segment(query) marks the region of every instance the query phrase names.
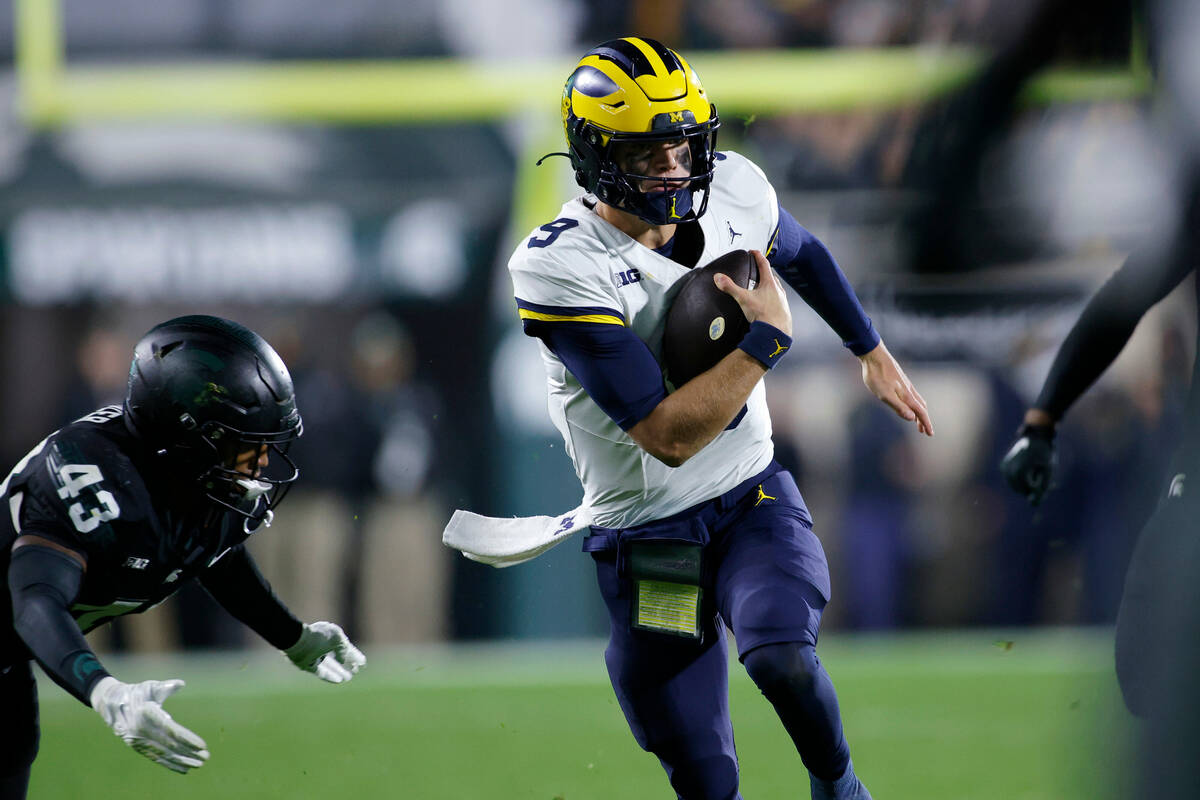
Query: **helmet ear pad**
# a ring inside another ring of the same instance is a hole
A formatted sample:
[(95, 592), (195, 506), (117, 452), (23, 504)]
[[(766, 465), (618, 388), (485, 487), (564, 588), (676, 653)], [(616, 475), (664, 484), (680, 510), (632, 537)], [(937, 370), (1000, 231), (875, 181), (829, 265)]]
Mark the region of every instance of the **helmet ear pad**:
[(569, 154), (575, 173), (575, 179), (578, 185), (593, 194), (604, 203), (621, 208), (626, 198), (626, 193), (611, 165), (608, 153), (612, 143), (607, 134), (600, 133), (584, 119), (572, 117), (568, 129)]

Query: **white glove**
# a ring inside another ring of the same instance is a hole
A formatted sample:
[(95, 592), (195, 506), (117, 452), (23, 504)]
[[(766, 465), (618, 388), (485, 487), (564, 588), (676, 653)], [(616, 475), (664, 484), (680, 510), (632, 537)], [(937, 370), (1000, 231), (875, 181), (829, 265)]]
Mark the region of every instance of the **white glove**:
[(162, 703), (171, 695), (186, 684), (178, 679), (163, 681), (150, 680), (135, 684), (125, 684), (108, 675), (95, 685), (90, 696), (90, 704), (119, 737), (139, 753), (169, 769), (181, 773), (202, 766), (209, 756), (205, 742), (195, 734), (177, 723), (162, 707)]
[(358, 670), (365, 665), (366, 659), (362, 652), (352, 644), (340, 626), (325, 620), (304, 625), (299, 640), (284, 652), (293, 663), (301, 669), (315, 674), (326, 682), (339, 683), (349, 681)]

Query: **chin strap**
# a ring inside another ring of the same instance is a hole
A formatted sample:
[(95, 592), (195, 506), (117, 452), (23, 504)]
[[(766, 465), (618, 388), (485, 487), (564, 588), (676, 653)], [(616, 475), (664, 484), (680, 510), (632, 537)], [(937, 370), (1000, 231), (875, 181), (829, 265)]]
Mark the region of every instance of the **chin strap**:
[(541, 166), (542, 163), (549, 158), (559, 156), (570, 158), (570, 154), (566, 152), (553, 152), (545, 155), (540, 158), (535, 164), (535, 166)]
[[(252, 503), (251, 509), (257, 508), (259, 503), (264, 502), (263, 497), (273, 486), (269, 483), (248, 478), (237, 479), (236, 484), (244, 490), (243, 503), (248, 502)], [(268, 509), (260, 519), (252, 516), (247, 516), (243, 523), (243, 531), (248, 535), (262, 528), (269, 528), (273, 521), (273, 510)]]
[(245, 518), (243, 522), (243, 530), (245, 534), (249, 535), (262, 528), (268, 528), (272, 525), (274, 514), (273, 510), (267, 510), (261, 519), (256, 519), (249, 517)]

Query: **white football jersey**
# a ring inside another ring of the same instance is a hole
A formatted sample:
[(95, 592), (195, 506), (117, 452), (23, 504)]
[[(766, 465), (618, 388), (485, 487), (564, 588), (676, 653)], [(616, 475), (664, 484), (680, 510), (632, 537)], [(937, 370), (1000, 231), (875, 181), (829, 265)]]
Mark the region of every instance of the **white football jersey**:
[[(767, 467), (773, 456), (770, 421), (762, 381), (751, 392), (744, 417), (678, 468), (668, 467), (638, 446), (588, 395), (558, 357), (539, 341), (547, 373), (550, 417), (562, 435), (584, 490), (584, 505), (590, 507), (595, 525), (622, 528), (660, 519), (722, 494)], [(664, 321), (678, 280), (690, 270), (638, 243), (591, 211), (596, 199), (584, 196), (564, 204), (557, 220), (537, 230), (519, 245), (508, 264), (523, 319), (627, 325), (644, 341), (660, 364)], [(756, 165), (734, 152), (718, 154), (707, 210), (698, 221), (705, 237), (699, 267), (729, 251), (757, 249), (767, 253), (779, 219), (776, 192)]]

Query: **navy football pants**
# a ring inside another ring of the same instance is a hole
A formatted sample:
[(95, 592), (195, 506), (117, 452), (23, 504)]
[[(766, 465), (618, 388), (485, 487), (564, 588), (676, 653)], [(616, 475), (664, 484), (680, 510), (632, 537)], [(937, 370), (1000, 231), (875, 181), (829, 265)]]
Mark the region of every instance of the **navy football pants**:
[(759, 687), (775, 707), (810, 771), (829, 780), (840, 776), (850, 761), (832, 685), (815, 655), (821, 613), (829, 597), (829, 575), (824, 553), (790, 473), (780, 471), (747, 488), (742, 487), (687, 512), (700, 516), (711, 539), (705, 548), (703, 589), (706, 602), (702, 643), (630, 629), (632, 583), (619, 577), (615, 551), (594, 552), (600, 588), (610, 615), (612, 633), (605, 657), (614, 690), (638, 744), (659, 758), (678, 796), (687, 800), (727, 800), (739, 797), (737, 760), (729, 711), (725, 625), (736, 635), (739, 654)]

